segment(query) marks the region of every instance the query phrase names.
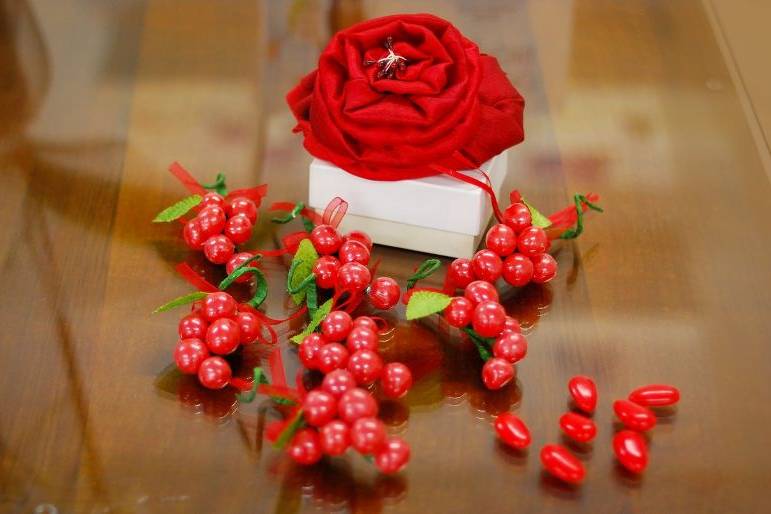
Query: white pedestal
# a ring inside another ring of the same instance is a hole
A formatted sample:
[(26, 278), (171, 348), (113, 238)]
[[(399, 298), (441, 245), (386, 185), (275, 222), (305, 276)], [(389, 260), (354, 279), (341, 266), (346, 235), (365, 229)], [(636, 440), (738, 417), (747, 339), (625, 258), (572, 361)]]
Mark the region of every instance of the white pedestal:
[[(347, 201), (349, 206), (340, 228), (343, 233), (353, 229), (366, 231), (375, 243), (428, 253), (456, 257), (471, 257), (478, 246), (492, 214), (490, 201), (486, 193), (477, 187), (447, 176), (441, 175), (420, 179), (397, 181), (371, 181), (354, 176), (326, 161), (314, 159), (310, 166), (309, 191), (309, 207), (322, 211), (329, 201), (337, 196)], [(497, 196), (507, 173), (507, 152), (502, 152), (479, 167), (487, 173)], [(484, 181), (479, 172), (466, 171), (473, 177)]]

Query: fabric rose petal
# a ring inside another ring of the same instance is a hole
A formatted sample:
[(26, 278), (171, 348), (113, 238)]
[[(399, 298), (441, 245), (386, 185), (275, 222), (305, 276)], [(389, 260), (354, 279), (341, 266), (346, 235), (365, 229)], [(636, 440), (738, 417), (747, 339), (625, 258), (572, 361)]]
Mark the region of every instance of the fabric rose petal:
[[(449, 169), (454, 171), (478, 167), (493, 156), (524, 140), (523, 121), (524, 99), (512, 85), (494, 57), (480, 53), (477, 45), (465, 37), (449, 22), (429, 14), (408, 14), (383, 17), (363, 22), (337, 33), (320, 56), (318, 69), (306, 76), (286, 97), (298, 123), (294, 131), (303, 133), (305, 147), (314, 156), (327, 160), (355, 175), (372, 180), (397, 180), (435, 175)], [(405, 59), (392, 76), (379, 76), (378, 60), (388, 56), (387, 42), (392, 43), (393, 53)]]

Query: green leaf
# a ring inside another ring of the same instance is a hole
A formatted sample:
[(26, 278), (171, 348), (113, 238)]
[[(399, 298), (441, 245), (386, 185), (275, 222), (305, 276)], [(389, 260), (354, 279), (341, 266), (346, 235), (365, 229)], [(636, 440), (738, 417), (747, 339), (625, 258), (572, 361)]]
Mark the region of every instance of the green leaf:
[(180, 306), (189, 304), (206, 297), (208, 293), (197, 291), (177, 298), (155, 309), (153, 312), (154, 313), (164, 312)]
[(420, 265), (412, 276), (408, 278), (407, 282), (406, 289), (412, 289), (418, 281), (426, 278), (435, 272), (441, 265), (441, 260), (431, 258), (426, 260)]
[(333, 300), (329, 299), (317, 309), (306, 328), (301, 332), (292, 337), (291, 341), (299, 345), (305, 337), (313, 332), (318, 327), (325, 316), (332, 310)]
[(302, 409), (298, 409), (297, 412), (278, 437), (273, 445), (277, 449), (283, 449), (289, 442), (297, 431), (305, 425)]
[[(287, 278), (287, 290), (290, 292), (292, 299), (296, 305), (300, 305), (305, 298), (306, 291), (305, 288), (297, 290), (300, 286), (312, 273), (312, 269), (314, 264), (319, 257), (313, 245), (309, 239), (303, 239), (299, 244), (290, 267), (290, 272)], [(298, 291), (293, 293), (291, 291)]]
[(529, 203), (523, 199), (523, 203), (526, 205), (530, 212), (532, 221), (532, 225), (537, 227), (544, 228), (551, 226), (551, 221), (544, 215)]
[(185, 198), (161, 211), (153, 220), (153, 223), (169, 222), (177, 219), (184, 215), (201, 202), (203, 198), (199, 195), (195, 194)]
[(406, 319), (411, 320), (420, 318), (443, 311), (451, 302), (451, 297), (442, 293), (431, 291), (416, 291), (410, 297), (406, 311)]

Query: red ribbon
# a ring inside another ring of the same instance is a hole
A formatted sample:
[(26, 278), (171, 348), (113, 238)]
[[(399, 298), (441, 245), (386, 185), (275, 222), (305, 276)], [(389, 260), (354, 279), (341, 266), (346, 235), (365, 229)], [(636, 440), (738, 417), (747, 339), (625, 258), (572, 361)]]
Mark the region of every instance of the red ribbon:
[(337, 228), (345, 215), (348, 207), (348, 203), (340, 197), (336, 197), (330, 201), (326, 207), (322, 217), (323, 223), (330, 225), (335, 228)]
[(177, 162), (174, 162), (170, 165), (169, 170), (182, 184), (185, 187), (193, 194), (198, 194), (202, 196), (208, 192), (182, 165)]

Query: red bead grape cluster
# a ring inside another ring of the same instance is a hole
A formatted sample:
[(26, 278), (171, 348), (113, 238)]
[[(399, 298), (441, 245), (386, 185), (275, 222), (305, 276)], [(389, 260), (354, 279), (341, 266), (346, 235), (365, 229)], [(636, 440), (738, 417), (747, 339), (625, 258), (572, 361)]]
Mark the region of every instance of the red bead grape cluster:
[(245, 306), (240, 304), (230, 295), (224, 292), (215, 292), (194, 303), (191, 312), (180, 320), (178, 328), (179, 340), (174, 350), (174, 360), (179, 370), (186, 374), (197, 374), (200, 383), (205, 387), (211, 389), (221, 389), (228, 385), (232, 376), (231, 367), (223, 357), (233, 353), (241, 346), (249, 345), (255, 342), (259, 336), (261, 325), (259, 318)]
[(217, 193), (208, 193), (203, 197), (196, 217), (186, 223), (183, 230), (183, 239), (190, 249), (202, 251), (208, 261), (219, 265), (226, 264), (234, 255), (236, 246), (245, 243), (251, 238), (254, 225), (258, 217), (258, 206), (254, 201), (248, 198), (239, 196), (228, 199)]

